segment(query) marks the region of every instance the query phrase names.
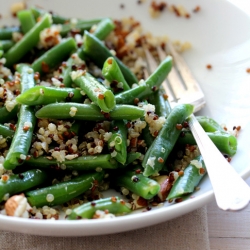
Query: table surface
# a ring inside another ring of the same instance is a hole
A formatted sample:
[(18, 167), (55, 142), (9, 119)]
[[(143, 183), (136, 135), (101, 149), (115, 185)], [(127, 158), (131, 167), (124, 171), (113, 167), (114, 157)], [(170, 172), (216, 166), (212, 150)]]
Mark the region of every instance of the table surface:
[[(208, 221), (208, 227), (210, 243), (211, 250), (249, 250), (250, 248), (250, 204), (244, 209), (240, 211), (236, 212), (227, 212), (220, 210), (217, 206), (215, 201), (214, 201), (207, 205)], [(247, 182), (250, 186), (250, 178), (248, 178)]]

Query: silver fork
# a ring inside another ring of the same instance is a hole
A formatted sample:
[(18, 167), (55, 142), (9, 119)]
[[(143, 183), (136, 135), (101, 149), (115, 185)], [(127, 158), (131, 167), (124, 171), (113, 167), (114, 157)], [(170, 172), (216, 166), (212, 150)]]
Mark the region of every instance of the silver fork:
[[(247, 206), (250, 200), (250, 188), (219, 151), (204, 131), (193, 114), (189, 118), (189, 126), (203, 157), (214, 193), (218, 207), (224, 210), (239, 210)], [(205, 104), (205, 100), (204, 95), (199, 85), (193, 76), (183, 58), (177, 53), (172, 44), (168, 43), (167, 45), (168, 51), (173, 56), (174, 65), (163, 86), (168, 96), (170, 104), (172, 107), (180, 103), (189, 103), (194, 105), (194, 112), (200, 110)], [(144, 49), (148, 65), (148, 69), (151, 73), (157, 68), (157, 63), (147, 48), (144, 47)], [(166, 56), (166, 52), (157, 46), (157, 50), (160, 60), (163, 60)]]

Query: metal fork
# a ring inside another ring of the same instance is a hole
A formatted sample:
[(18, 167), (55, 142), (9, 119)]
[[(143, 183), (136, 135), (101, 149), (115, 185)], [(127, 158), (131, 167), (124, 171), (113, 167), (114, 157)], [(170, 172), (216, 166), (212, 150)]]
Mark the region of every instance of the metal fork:
[[(214, 193), (218, 207), (224, 210), (239, 210), (247, 206), (250, 200), (250, 188), (229, 163), (216, 147), (204, 131), (193, 114), (189, 118), (189, 126), (203, 157)], [(192, 74), (184, 60), (174, 48), (170, 42), (167, 45), (168, 52), (173, 56), (174, 65), (163, 86), (169, 98), (170, 105), (173, 107), (179, 103), (189, 103), (194, 105), (194, 112), (200, 110), (205, 104), (204, 95), (199, 85)], [(151, 73), (156, 69), (157, 64), (154, 58), (146, 47), (144, 47), (149, 73)], [(158, 55), (161, 61), (166, 57), (166, 53), (162, 48), (158, 47), (157, 48)]]

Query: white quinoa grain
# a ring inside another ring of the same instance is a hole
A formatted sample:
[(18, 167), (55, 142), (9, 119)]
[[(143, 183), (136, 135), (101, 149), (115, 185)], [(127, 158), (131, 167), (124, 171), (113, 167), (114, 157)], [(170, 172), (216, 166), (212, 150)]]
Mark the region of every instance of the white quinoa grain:
[(194, 160), (190, 161), (190, 164), (194, 166), (199, 169), (202, 168), (202, 163), (197, 160)]
[(102, 168), (101, 167), (97, 167), (95, 170), (97, 171), (95, 172), (101, 172), (102, 170)]
[(70, 215), (72, 213), (72, 209), (67, 209), (65, 212), (66, 215)]
[(150, 166), (154, 169), (154, 168), (156, 157), (149, 157), (146, 164)]
[(33, 126), (31, 122), (27, 121), (29, 122), (24, 122), (24, 127), (32, 128), (32, 126)]
[(54, 195), (52, 194), (47, 194), (46, 198), (47, 202), (51, 202), (54, 201)]
[(26, 155), (22, 154), (20, 154), (20, 158), (21, 160), (25, 160), (26, 159)]
[(75, 116), (77, 111), (77, 108), (76, 107), (72, 107), (71, 106), (70, 111), (69, 113), (71, 117)]
[(48, 128), (50, 132), (55, 132), (56, 130), (56, 125), (52, 123), (49, 123)]
[(115, 157), (117, 154), (117, 152), (115, 150), (111, 153), (111, 157)]

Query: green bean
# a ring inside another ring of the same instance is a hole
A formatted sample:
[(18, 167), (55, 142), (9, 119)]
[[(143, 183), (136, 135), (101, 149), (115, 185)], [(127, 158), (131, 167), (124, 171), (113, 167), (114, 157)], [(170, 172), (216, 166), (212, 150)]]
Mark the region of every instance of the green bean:
[(141, 100), (149, 96), (153, 93), (152, 89), (147, 85), (146, 84), (143, 84), (139, 85), (126, 91), (124, 91), (114, 96), (117, 104), (134, 104), (137, 99), (140, 100)]
[(132, 163), (136, 160), (140, 158), (142, 154), (138, 152), (129, 152), (127, 155), (127, 159), (125, 164), (126, 166)]
[[(25, 105), (22, 105), (20, 109), (18, 121), (16, 131), (10, 147), (4, 162), (4, 168), (7, 169), (13, 169), (17, 166), (21, 164), (23, 160), (25, 160), (29, 150), (31, 143), (33, 132), (35, 121), (35, 117), (33, 108), (30, 107)], [(32, 124), (31, 126), (29, 125)]]
[[(72, 54), (64, 64), (60, 68), (61, 71), (60, 78), (64, 79), (62, 81), (65, 87), (71, 87), (73, 82), (71, 77), (72, 67), (75, 63), (75, 59), (76, 61), (78, 57), (80, 58), (79, 54), (80, 55), (82, 52), (82, 51), (80, 48), (77, 52)], [(85, 63), (83, 60), (83, 65), (85, 65)]]
[(75, 40), (71, 37), (63, 40), (58, 44), (46, 52), (36, 60), (33, 62), (32, 67), (36, 72), (44, 73), (48, 73), (51, 69), (56, 67), (74, 51), (76, 50), (76, 44)]
[(78, 74), (79, 72), (80, 71), (72, 72), (72, 79), (75, 84), (80, 87), (95, 104), (99, 106), (102, 111), (107, 113), (114, 109), (116, 102), (115, 104), (115, 99), (114, 95), (111, 90), (106, 89), (103, 85), (96, 80), (93, 76), (88, 73), (85, 73), (73, 78), (73, 74)]
[(102, 199), (91, 202), (86, 203), (74, 209), (73, 210), (71, 214), (69, 215), (68, 220), (85, 219), (92, 219), (98, 210), (108, 212), (117, 215), (123, 215), (128, 213), (132, 211), (127, 207), (125, 202), (118, 197), (110, 197), (108, 198)]
[(158, 116), (162, 116), (167, 117), (171, 111), (171, 107), (167, 99), (166, 97), (165, 99), (165, 94), (162, 89), (159, 89), (159, 90), (155, 92), (151, 95), (149, 97), (149, 102), (154, 105), (155, 105), (155, 112)]
[(206, 172), (206, 169), (202, 156), (199, 156), (190, 162), (189, 166), (185, 168), (184, 173), (183, 175), (178, 177), (176, 181), (174, 183), (167, 198), (167, 200), (172, 200), (178, 198), (182, 198), (183, 196), (194, 192), (195, 187), (200, 183), (201, 179), (205, 176)]
[(40, 37), (40, 32), (44, 29), (50, 27), (51, 23), (50, 22), (50, 16), (49, 14), (45, 14), (41, 20), (30, 30), (25, 34), (23, 38), (19, 41), (10, 49), (9, 49), (5, 55), (6, 61), (6, 66), (9, 67), (13, 66), (13, 64), (17, 63), (25, 54), (38, 44)]
[(14, 134), (14, 130), (10, 129), (10, 128), (4, 125), (0, 124), (0, 135), (5, 138), (10, 138), (11, 140)]
[(138, 169), (140, 172), (141, 170), (139, 167), (135, 170), (126, 170), (126, 169), (123, 171), (119, 170), (119, 172), (115, 174), (114, 175), (112, 179), (113, 179), (114, 185), (118, 186), (123, 187), (143, 198), (146, 199), (151, 199), (158, 193), (160, 189), (160, 185), (154, 180), (144, 176), (142, 173), (138, 173)]
[(45, 182), (48, 177), (47, 173), (44, 171), (36, 169), (34, 169), (18, 174), (12, 175), (11, 174), (5, 182), (4, 178), (0, 179), (0, 202), (5, 199), (5, 196), (11, 196), (18, 193), (25, 191), (40, 185), (41, 184)]
[(69, 129), (70, 130), (68, 131), (74, 135), (79, 135), (82, 124), (80, 121), (75, 121)]
[(146, 83), (147, 84), (152, 88), (156, 88), (155, 87), (159, 88), (162, 83), (165, 79), (169, 73), (172, 67), (172, 58), (171, 56), (167, 56), (159, 65), (153, 73), (147, 78)]
[[(227, 155), (232, 156), (236, 153), (237, 149), (237, 138), (234, 136), (224, 131), (219, 131), (215, 132), (206, 132), (206, 133), (218, 149), (218, 150)], [(182, 144), (186, 144), (195, 145), (197, 144), (191, 132), (189, 131), (184, 131), (180, 137), (178, 138), (177, 143)]]
[(20, 10), (22, 11), (18, 11), (17, 16), (21, 25), (21, 29), (24, 34), (26, 34), (29, 30), (33, 28), (34, 25), (35, 27), (36, 22), (31, 10)]
[(113, 125), (113, 129), (111, 138), (108, 141), (108, 146), (110, 150), (113, 150), (111, 154), (112, 158), (113, 157), (119, 162), (124, 165), (126, 163), (127, 157), (127, 129), (126, 125), (123, 120), (119, 121), (114, 121)]
[(65, 161), (61, 163), (57, 161), (54, 159), (48, 159), (47, 157), (41, 156), (37, 158), (32, 157), (24, 162), (25, 166), (33, 167), (35, 166), (38, 168), (47, 168), (59, 166), (63, 169), (65, 168), (71, 170), (88, 171), (92, 170), (105, 169), (115, 169), (118, 167), (118, 163), (113, 159), (111, 158), (110, 154), (100, 154), (102, 155), (97, 155), (93, 156), (91, 155), (81, 156), (77, 158), (70, 160), (65, 160)]
[(44, 86), (34, 86), (25, 92), (20, 95), (16, 97), (16, 101), (21, 104), (23, 104), (31, 106), (40, 105), (44, 105), (52, 103), (65, 102), (79, 102), (79, 103), (83, 101), (83, 95), (82, 97), (80, 89), (68, 88), (46, 87)]
[(143, 138), (144, 139), (147, 146), (147, 147), (151, 147), (150, 146), (153, 142), (155, 138), (156, 137), (153, 137), (149, 129), (149, 125), (147, 124), (145, 128), (142, 130), (142, 134)]
[(85, 30), (90, 30), (93, 25), (97, 25), (103, 19), (93, 19), (91, 20), (79, 20), (75, 23), (77, 24), (67, 23), (62, 25), (60, 33), (63, 37), (67, 35), (71, 30), (76, 30), (83, 34)]
[(11, 40), (1, 40), (0, 43), (0, 50), (4, 50), (2, 51), (7, 52), (14, 44), (15, 43)]
[(121, 120), (123, 119), (128, 120), (132, 120), (140, 118), (144, 116), (144, 110), (140, 108), (130, 105), (116, 105), (114, 109), (109, 113), (102, 113), (99, 107), (94, 104), (90, 104), (68, 103), (57, 103), (55, 104), (49, 104), (43, 107), (36, 112), (36, 117), (39, 118), (64, 119), (68, 119), (72, 118), (78, 120), (96, 121), (100, 121), (109, 119), (116, 120)]
[(105, 18), (99, 22), (96, 26), (95, 31), (94, 29), (93, 35), (97, 37), (98, 39), (103, 40), (106, 38), (115, 27), (114, 22), (109, 18)]
[(122, 84), (121, 89), (126, 90), (130, 89), (130, 88), (123, 76), (123, 75), (116, 61), (113, 57), (109, 57), (104, 63), (102, 70), (102, 73), (105, 79), (109, 81), (111, 84), (114, 80), (115, 81), (120, 84)]
[(14, 26), (12, 27), (8, 27), (0, 28), (0, 40), (10, 40), (8, 39), (12, 40), (13, 33), (16, 32), (20, 32), (20, 28), (18, 26)]
[(21, 94), (22, 94), (31, 88), (34, 87), (35, 83), (34, 78), (34, 72), (30, 66), (26, 64), (19, 64), (16, 66), (16, 70), (21, 74)]
[[(87, 57), (91, 59), (98, 67), (102, 68), (103, 65), (106, 59), (113, 56), (109, 49), (97, 38), (93, 35), (86, 31), (85, 30), (84, 39), (84, 45), (83, 50)], [(129, 85), (132, 86), (132, 84), (137, 83), (138, 81), (135, 75), (131, 72), (129, 68), (122, 63), (117, 57), (114, 57), (120, 68), (122, 72), (124, 77)]]
[[(99, 22), (93, 34), (95, 36), (102, 40), (114, 29), (114, 25), (112, 20), (108, 18), (105, 18)], [(64, 67), (61, 67), (62, 71), (61, 76), (62, 79), (63, 77), (63, 84), (67, 87), (71, 86), (71, 85), (73, 82), (71, 78), (72, 67), (74, 64), (75, 60), (72, 55), (66, 62), (66, 66), (65, 64)], [(79, 49), (75, 55), (75, 57), (79, 57), (80, 59), (84, 60), (84, 55), (82, 49)]]
[(176, 125), (178, 124), (182, 124), (185, 120), (193, 111), (193, 106), (188, 104), (182, 104), (175, 107), (174, 108), (169, 115), (166, 120), (158, 135), (147, 151), (144, 157), (142, 164), (144, 168), (143, 175), (148, 176), (159, 173), (158, 172), (162, 169), (163, 165), (174, 146), (181, 132)]
[(220, 131), (225, 132), (225, 131), (216, 121), (211, 118), (204, 116), (198, 116), (196, 117), (202, 127), (205, 131), (206, 132), (213, 132)]
[[(63, 24), (69, 21), (69, 18), (66, 18), (62, 16), (55, 14), (57, 13), (51, 12), (50, 13), (52, 17), (52, 20), (54, 24)], [(38, 18), (46, 13), (47, 13), (47, 11), (41, 8), (35, 7), (33, 7), (30, 9), (33, 14), (33, 17), (34, 15), (35, 19), (39, 19)]]
[(19, 109), (18, 105), (15, 105), (13, 109), (9, 111), (7, 109), (5, 106), (0, 108), (0, 122), (1, 124), (9, 122), (16, 119), (17, 117), (18, 109)]
[(46, 187), (36, 190), (29, 191), (25, 194), (27, 198), (30, 205), (32, 206), (41, 207), (45, 205), (52, 206), (59, 205), (64, 203), (82, 194), (91, 188), (96, 184), (96, 182), (100, 183), (104, 176), (104, 172), (96, 172), (94, 173), (87, 173), (68, 181), (63, 182), (56, 184), (52, 186)]
[[(148, 77), (145, 81), (145, 83), (141, 83), (137, 86), (136, 87), (120, 93), (115, 96), (116, 98), (116, 103), (121, 104), (125, 103), (129, 104), (133, 104), (136, 100), (140, 99), (141, 100), (152, 95), (154, 93), (155, 89), (161, 88), (160, 86), (170, 71), (172, 67), (172, 57), (168, 55), (161, 63), (157, 68), (155, 72)], [(166, 106), (168, 109), (169, 111), (169, 107)]]
[(110, 119), (115, 120), (136, 120), (136, 119), (144, 117), (144, 113), (145, 113), (144, 109), (135, 106), (129, 105), (116, 105), (116, 107), (109, 113), (110, 117)]
[[(28, 153), (30, 147), (36, 120), (33, 108), (25, 105), (21, 105), (21, 106), (18, 118), (18, 122), (16, 127), (16, 131), (5, 159), (4, 164), (4, 168), (9, 169), (13, 169), (17, 166), (22, 164), (23, 160), (25, 160)], [(17, 65), (17, 69), (21, 74), (21, 93), (24, 93), (28, 89), (34, 85), (34, 77), (33, 70), (29, 66), (22, 64)]]

